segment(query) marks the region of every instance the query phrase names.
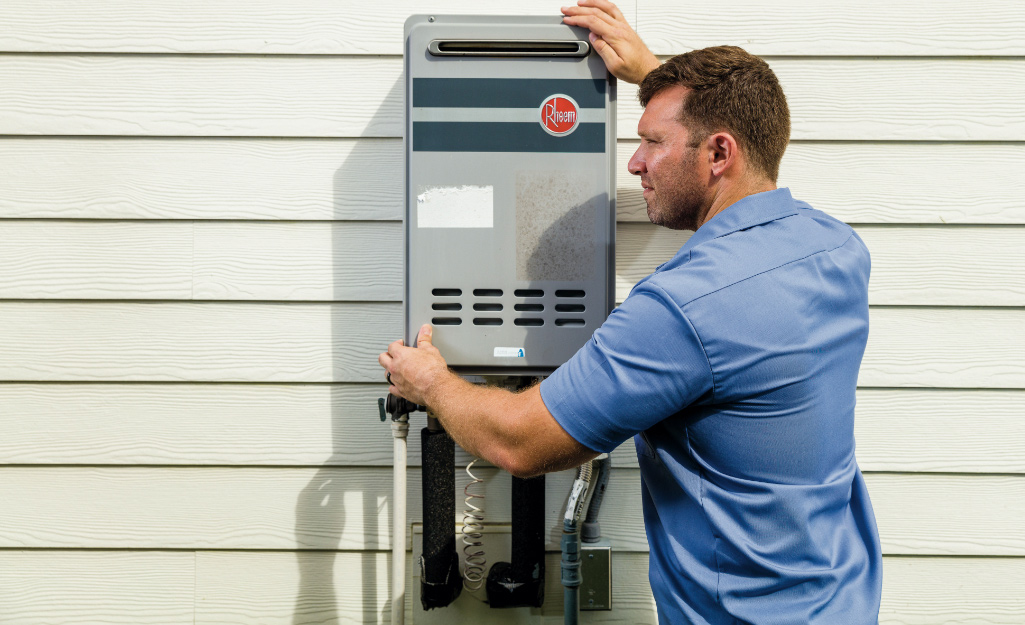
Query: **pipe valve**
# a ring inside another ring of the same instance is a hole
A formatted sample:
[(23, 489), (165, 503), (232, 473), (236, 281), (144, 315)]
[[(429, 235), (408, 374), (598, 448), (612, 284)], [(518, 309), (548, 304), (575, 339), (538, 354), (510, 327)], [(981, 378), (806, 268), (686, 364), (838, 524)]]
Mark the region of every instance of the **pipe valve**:
[(378, 404), (381, 422), (386, 421), (387, 415), (391, 415), (392, 421), (403, 421), (407, 420), (409, 412), (419, 411), (426, 412), (426, 407), (409, 401), (401, 397), (389, 393), (386, 398), (378, 398)]

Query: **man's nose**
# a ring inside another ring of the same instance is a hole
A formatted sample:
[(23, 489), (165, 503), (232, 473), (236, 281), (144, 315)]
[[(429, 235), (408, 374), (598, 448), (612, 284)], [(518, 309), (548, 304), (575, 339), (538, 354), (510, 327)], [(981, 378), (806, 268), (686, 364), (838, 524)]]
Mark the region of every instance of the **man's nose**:
[(646, 167), (644, 159), (641, 154), (641, 148), (638, 148), (628, 162), (628, 171), (634, 175), (640, 175), (646, 172)]

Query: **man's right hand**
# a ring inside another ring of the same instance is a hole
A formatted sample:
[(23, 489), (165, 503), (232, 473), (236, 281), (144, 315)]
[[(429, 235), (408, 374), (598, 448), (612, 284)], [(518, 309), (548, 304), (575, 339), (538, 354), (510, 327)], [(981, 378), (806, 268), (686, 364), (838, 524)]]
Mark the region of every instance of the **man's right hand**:
[(636, 84), (640, 83), (649, 71), (661, 64), (628, 23), (618, 8), (607, 0), (578, 0), (578, 6), (563, 7), (561, 10), (564, 15), (563, 22), (568, 25), (587, 27), (590, 31), (589, 40), (604, 61), (609, 71), (619, 79)]

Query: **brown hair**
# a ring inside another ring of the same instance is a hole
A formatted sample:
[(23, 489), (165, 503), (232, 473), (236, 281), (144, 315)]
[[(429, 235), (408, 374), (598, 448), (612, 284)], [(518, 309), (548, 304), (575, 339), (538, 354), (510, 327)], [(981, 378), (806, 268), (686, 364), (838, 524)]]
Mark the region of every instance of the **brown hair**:
[(691, 90), (682, 103), (680, 121), (690, 129), (693, 141), (697, 142), (716, 132), (726, 131), (733, 135), (754, 166), (775, 182), (778, 176), (779, 165), (789, 140), (790, 130), (789, 111), (785, 96), (776, 76), (765, 61), (736, 46), (716, 46), (677, 55), (649, 73), (641, 83), (638, 95), (643, 107), (662, 90), (677, 85), (685, 86)]

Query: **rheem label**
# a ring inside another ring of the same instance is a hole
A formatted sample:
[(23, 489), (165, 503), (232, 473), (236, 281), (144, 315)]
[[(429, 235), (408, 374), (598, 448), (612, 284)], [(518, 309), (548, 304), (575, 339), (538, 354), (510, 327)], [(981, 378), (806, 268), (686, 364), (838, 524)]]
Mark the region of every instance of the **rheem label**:
[(579, 107), (573, 99), (563, 94), (554, 94), (545, 99), (539, 108), (540, 123), (546, 132), (554, 136), (564, 136), (573, 132), (579, 124)]

